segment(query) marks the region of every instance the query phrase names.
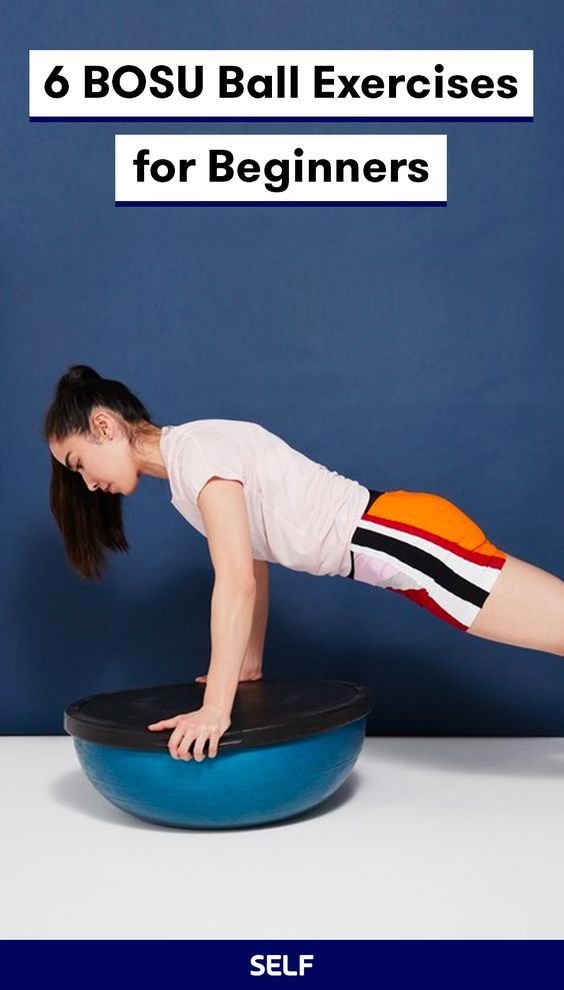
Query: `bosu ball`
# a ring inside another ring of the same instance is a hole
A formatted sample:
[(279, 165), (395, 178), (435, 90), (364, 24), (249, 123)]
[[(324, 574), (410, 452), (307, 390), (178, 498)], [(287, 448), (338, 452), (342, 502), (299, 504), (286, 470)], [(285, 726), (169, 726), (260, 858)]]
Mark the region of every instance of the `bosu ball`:
[(201, 708), (206, 685), (195, 682), (133, 689), (88, 696), (69, 705), (64, 712), (64, 730), (72, 736), (79, 761), (90, 782), (110, 802), (130, 814), (153, 823), (182, 828), (224, 828), (256, 825), (291, 817), (319, 804), (337, 790), (351, 772), (362, 747), (371, 700), (368, 690), (359, 684), (333, 680), (239, 682), (231, 715), (231, 725), (220, 739), (216, 757), (185, 761), (172, 758), (167, 744), (173, 729), (149, 730), (146, 725)]

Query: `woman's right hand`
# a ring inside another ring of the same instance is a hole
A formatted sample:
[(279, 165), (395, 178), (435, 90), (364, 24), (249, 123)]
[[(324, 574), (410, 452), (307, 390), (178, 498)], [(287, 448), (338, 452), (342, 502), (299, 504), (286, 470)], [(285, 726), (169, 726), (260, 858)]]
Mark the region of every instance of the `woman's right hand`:
[[(219, 740), (231, 725), (230, 715), (223, 709), (207, 705), (203, 705), (199, 710), (181, 714), (149, 724), (147, 728), (152, 731), (161, 731), (165, 729), (172, 729), (167, 745), (172, 757), (188, 761), (193, 758), (199, 763), (207, 756), (214, 759), (217, 755)], [(208, 742), (208, 753), (203, 751)], [(193, 754), (188, 751), (193, 745)]]

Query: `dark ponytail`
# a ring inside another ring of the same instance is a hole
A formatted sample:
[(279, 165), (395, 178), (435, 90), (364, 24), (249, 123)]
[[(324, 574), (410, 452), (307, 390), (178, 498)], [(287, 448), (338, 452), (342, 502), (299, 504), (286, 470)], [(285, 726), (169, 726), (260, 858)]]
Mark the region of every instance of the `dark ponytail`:
[[(82, 577), (89, 580), (100, 579), (107, 567), (107, 551), (127, 552), (129, 548), (124, 532), (122, 516), (122, 496), (97, 490), (89, 492), (80, 475), (64, 466), (51, 454), (51, 477), (49, 493), (50, 508), (63, 538), (68, 559), (74, 570)], [(48, 443), (52, 440), (62, 441), (71, 433), (90, 435), (90, 413), (99, 404), (120, 416), (129, 435), (130, 442), (149, 426), (153, 427), (149, 414), (137, 397), (121, 382), (104, 378), (88, 365), (72, 365), (57, 384), (52, 402), (43, 420), (43, 438)]]

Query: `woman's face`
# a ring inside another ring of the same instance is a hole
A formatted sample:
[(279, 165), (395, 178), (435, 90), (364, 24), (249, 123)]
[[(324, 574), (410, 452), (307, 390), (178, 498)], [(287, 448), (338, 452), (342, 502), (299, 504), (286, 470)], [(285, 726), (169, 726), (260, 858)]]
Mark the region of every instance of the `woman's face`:
[(140, 472), (132, 453), (128, 438), (121, 428), (116, 418), (109, 413), (99, 412), (91, 417), (91, 427), (95, 435), (70, 434), (63, 440), (50, 440), (49, 448), (54, 457), (62, 464), (81, 475), (89, 490), (94, 491), (99, 489), (115, 494), (129, 495), (138, 487)]

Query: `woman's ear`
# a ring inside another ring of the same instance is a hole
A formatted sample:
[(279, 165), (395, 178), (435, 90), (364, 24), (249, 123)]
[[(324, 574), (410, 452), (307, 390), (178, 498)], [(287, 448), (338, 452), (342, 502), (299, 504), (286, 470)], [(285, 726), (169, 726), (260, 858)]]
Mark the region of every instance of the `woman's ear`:
[(104, 440), (111, 440), (115, 436), (116, 430), (116, 422), (112, 414), (102, 409), (98, 409), (91, 414), (90, 421), (90, 428), (92, 433), (97, 439)]

